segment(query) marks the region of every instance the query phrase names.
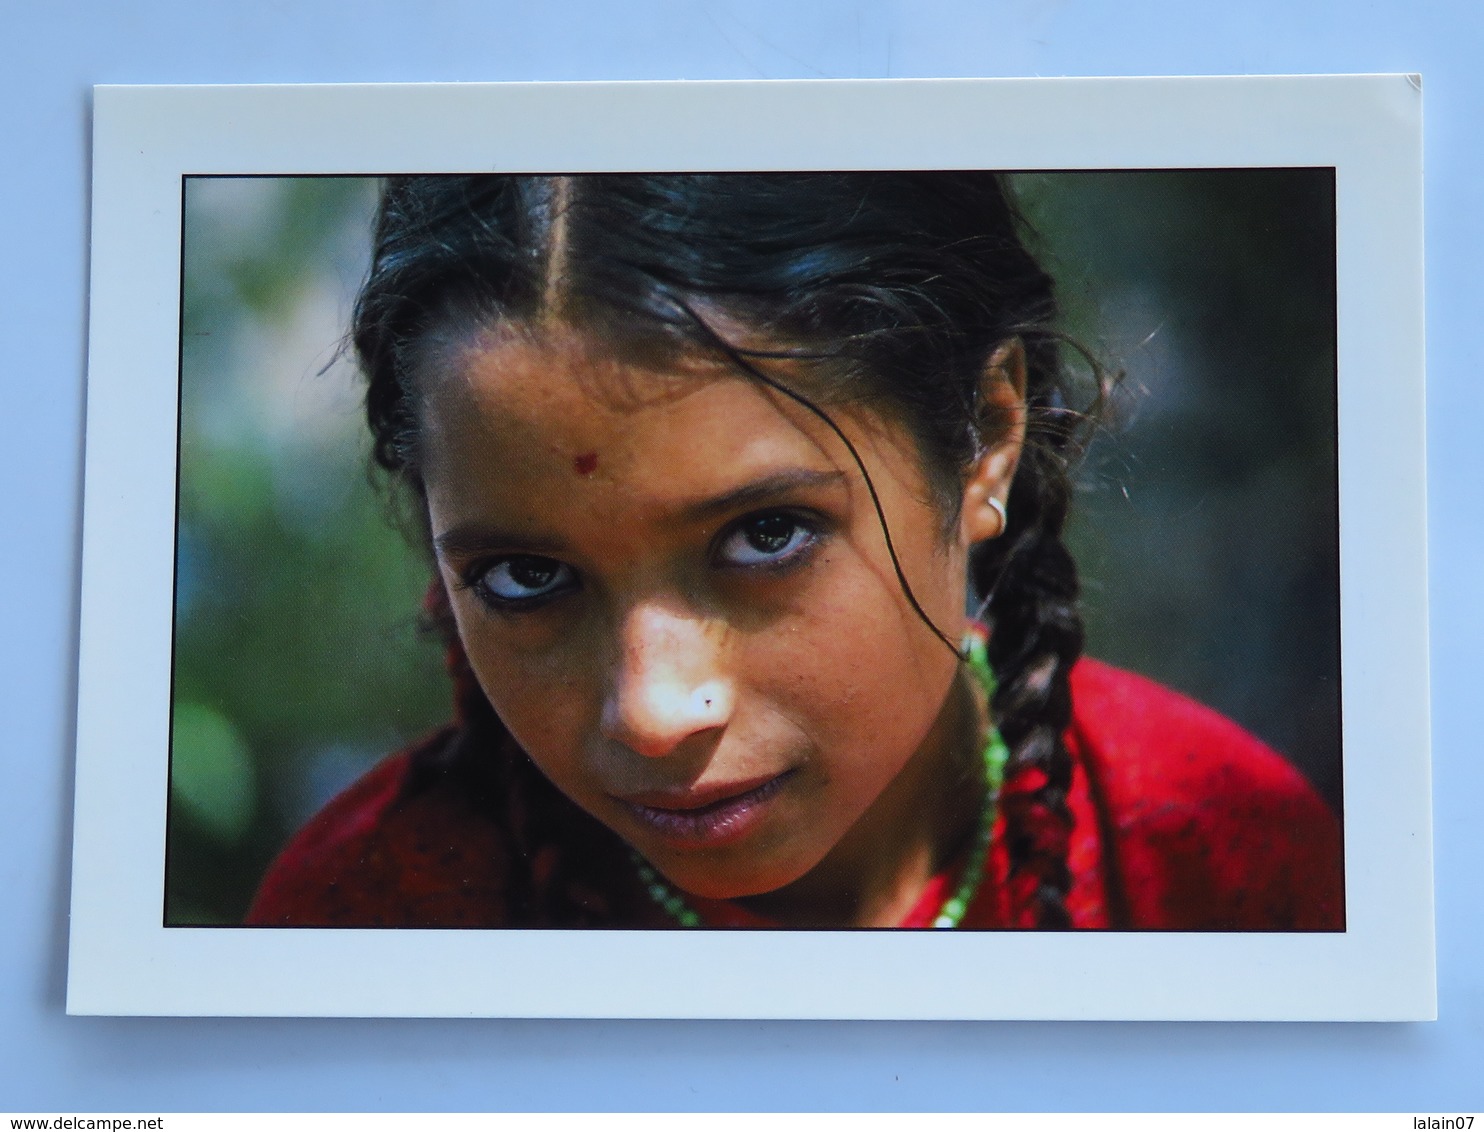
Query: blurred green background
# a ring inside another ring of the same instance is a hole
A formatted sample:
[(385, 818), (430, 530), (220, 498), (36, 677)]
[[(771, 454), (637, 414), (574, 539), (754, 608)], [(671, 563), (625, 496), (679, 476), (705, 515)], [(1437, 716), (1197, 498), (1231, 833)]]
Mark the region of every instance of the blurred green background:
[[(237, 924), (267, 864), (296, 827), (371, 764), (448, 717), (448, 694), (438, 648), (418, 632), (417, 612), (430, 567), (395, 529), (384, 491), (370, 475), (358, 377), (341, 344), (368, 252), (375, 180), (327, 178), (190, 178), (186, 180), (173, 732), (165, 910), (166, 924)], [(1178, 688), (1226, 713), (1288, 755), (1338, 808), (1340, 797), (1333, 182), (1329, 169), (1017, 174), (1013, 184), (1036, 231), (1036, 249), (1059, 283), (1067, 331), (1126, 377), (1083, 469), (1069, 540), (1083, 570), (1090, 653)]]

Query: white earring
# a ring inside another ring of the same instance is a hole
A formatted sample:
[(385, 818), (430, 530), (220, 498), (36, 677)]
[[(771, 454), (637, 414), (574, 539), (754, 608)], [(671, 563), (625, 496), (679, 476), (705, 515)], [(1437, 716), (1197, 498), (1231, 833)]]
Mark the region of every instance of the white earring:
[(1005, 533), (1008, 523), (1008, 518), (1005, 504), (996, 497), (991, 496), (986, 499), (987, 505), (994, 510), (999, 519), (999, 524), (994, 534), (988, 537), (996, 538)]

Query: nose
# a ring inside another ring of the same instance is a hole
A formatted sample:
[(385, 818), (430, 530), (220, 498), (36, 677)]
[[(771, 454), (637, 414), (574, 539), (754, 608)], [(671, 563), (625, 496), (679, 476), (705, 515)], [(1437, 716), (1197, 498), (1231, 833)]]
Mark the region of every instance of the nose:
[(676, 752), (690, 737), (723, 728), (732, 716), (735, 697), (732, 683), (722, 674), (720, 642), (704, 620), (662, 609), (643, 607), (631, 611), (620, 626), (617, 663), (602, 710), (601, 729), (605, 737), (649, 758), (663, 758)]

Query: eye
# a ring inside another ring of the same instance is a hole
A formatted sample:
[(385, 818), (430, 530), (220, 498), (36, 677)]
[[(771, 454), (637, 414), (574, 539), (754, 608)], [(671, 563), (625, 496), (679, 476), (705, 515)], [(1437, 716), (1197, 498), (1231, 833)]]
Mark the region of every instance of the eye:
[(747, 567), (775, 564), (789, 561), (812, 545), (818, 537), (816, 529), (800, 517), (786, 512), (769, 512), (747, 517), (740, 521), (725, 537), (718, 548), (717, 557), (726, 565)]
[(496, 605), (516, 605), (539, 602), (563, 592), (575, 583), (575, 576), (571, 568), (556, 560), (537, 556), (519, 555), (498, 560), (471, 579), (470, 583), (479, 595)]

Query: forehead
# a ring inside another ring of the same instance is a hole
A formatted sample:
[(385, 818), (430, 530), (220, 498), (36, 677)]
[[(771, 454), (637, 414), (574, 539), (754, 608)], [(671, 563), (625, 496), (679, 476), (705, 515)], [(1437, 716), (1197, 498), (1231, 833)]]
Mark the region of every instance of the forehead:
[(448, 353), (424, 380), (421, 402), (422, 464), (428, 486), (465, 480), (484, 464), (498, 464), (502, 473), (590, 475), (609, 481), (619, 472), (701, 476), (784, 460), (809, 465), (834, 466), (822, 425), (805, 410), (719, 358), (682, 354), (665, 363), (635, 363), (616, 356), (591, 337), (560, 326), (539, 331), (506, 327), (482, 331)]

